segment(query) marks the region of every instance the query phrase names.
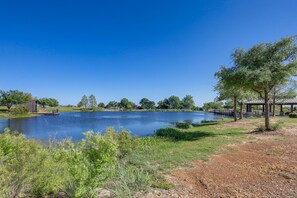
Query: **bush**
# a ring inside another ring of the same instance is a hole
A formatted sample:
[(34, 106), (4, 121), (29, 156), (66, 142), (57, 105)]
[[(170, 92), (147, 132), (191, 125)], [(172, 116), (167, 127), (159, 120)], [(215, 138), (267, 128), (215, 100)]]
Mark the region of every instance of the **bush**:
[(23, 106), (15, 106), (17, 107), (13, 107), (10, 109), (10, 113), (15, 114), (15, 115), (18, 114), (27, 114), (29, 111), (30, 110)]
[(183, 133), (177, 129), (173, 128), (161, 128), (163, 129), (158, 129), (156, 132), (156, 136), (163, 137), (172, 138), (170, 139), (180, 140), (185, 139), (186, 134), (184, 133)]
[(74, 143), (70, 140), (65, 140), (59, 143), (54, 147), (50, 145), (46, 147), (35, 141), (26, 139), (23, 135), (6, 129), (4, 133), (0, 134), (0, 194), (6, 197), (42, 197), (50, 195), (54, 197), (60, 192), (66, 193), (67, 197), (98, 197), (97, 188), (105, 186), (109, 180), (122, 176), (129, 178), (129, 183), (122, 183), (118, 184), (118, 188), (125, 184), (125, 188), (128, 192), (130, 188), (142, 187), (132, 182), (142, 182), (141, 185), (147, 185), (148, 176), (137, 167), (128, 166), (124, 166), (126, 170), (121, 170), (123, 174), (116, 173), (119, 169), (118, 165), (123, 157), (134, 150), (138, 144), (137, 138), (132, 138), (129, 132), (122, 130), (118, 133), (111, 127), (104, 136), (99, 133), (88, 132), (84, 133), (85, 138), (77, 143)]
[(257, 132), (262, 132), (266, 131), (266, 129), (264, 125), (262, 125), (258, 126), (255, 130)]
[[(281, 129), (282, 127), (283, 122), (282, 124), (282, 122), (278, 122), (274, 124), (272, 124), (270, 125), (270, 129), (266, 131), (276, 131), (277, 131)], [(263, 125), (261, 125), (254, 130), (257, 132), (263, 132), (267, 130), (266, 129), (264, 125)]]
[(289, 116), (291, 118), (297, 118), (297, 112), (293, 112), (295, 113), (290, 113)]
[(187, 122), (176, 122), (176, 127), (180, 129), (189, 129), (191, 126), (191, 124)]
[(151, 178), (148, 172), (147, 171), (128, 164), (119, 164), (116, 168), (115, 174), (114, 176), (107, 185), (112, 192), (115, 196), (116, 197), (133, 197), (133, 194), (137, 192), (146, 190), (151, 184)]
[(278, 122), (274, 124), (271, 124), (270, 130), (273, 131), (277, 131), (281, 129), (282, 127), (283, 122), (282, 124), (282, 122)]
[(32, 195), (41, 196), (52, 194), (65, 190), (65, 187), (71, 179), (71, 175), (67, 171), (68, 165), (62, 161), (56, 161), (48, 148), (44, 148), (42, 145), (38, 144), (33, 140), (28, 140), (21, 134), (20, 134), (6, 130), (0, 137), (0, 194), (6, 197), (28, 197)]

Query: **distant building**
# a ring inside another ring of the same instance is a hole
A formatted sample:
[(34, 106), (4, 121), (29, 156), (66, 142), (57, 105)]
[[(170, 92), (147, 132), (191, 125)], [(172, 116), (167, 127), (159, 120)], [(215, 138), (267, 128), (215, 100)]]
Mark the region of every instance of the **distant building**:
[(25, 106), (28, 110), (29, 109), (30, 112), (37, 112), (37, 105), (38, 101), (37, 100), (33, 100), (29, 102), (24, 104), (24, 108)]

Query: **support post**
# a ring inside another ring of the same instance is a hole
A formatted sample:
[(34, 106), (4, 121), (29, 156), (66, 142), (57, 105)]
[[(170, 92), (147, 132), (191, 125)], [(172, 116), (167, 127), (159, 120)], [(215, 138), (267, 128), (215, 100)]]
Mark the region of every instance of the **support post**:
[(291, 112), (293, 112), (294, 111), (293, 104), (291, 106)]

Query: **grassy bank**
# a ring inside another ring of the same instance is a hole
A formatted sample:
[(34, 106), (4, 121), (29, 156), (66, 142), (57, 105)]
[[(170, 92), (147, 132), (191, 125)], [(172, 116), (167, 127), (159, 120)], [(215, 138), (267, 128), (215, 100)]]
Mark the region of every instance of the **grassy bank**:
[[(219, 152), (222, 147), (226, 145), (240, 142), (249, 138), (244, 132), (256, 128), (264, 119), (247, 119), (234, 126), (230, 120), (214, 122), (209, 122), (184, 130), (172, 128), (161, 129), (156, 132), (157, 136), (140, 138), (133, 138), (124, 130), (119, 133), (110, 128), (104, 136), (98, 134), (86, 133), (85, 138), (76, 144), (69, 140), (60, 142), (52, 142), (45, 146), (33, 140), (28, 140), (21, 135), (16, 135), (9, 131), (0, 135), (0, 186), (2, 186), (0, 193), (9, 196), (14, 196), (16, 192), (21, 196), (35, 196), (56, 195), (62, 192), (66, 193), (69, 197), (97, 197), (99, 188), (108, 189), (115, 197), (130, 197), (138, 191), (153, 188), (162, 188), (167, 189), (173, 186), (165, 180), (163, 176), (174, 168), (182, 166), (189, 166), (193, 160), (206, 160), (212, 155)], [(274, 118), (273, 122), (281, 121), (285, 127), (296, 126), (296, 120), (288, 118)]]
[(3, 118), (25, 118), (39, 116), (39, 115), (33, 113), (17, 114), (13, 114), (9, 113), (6, 107), (0, 106), (0, 119)]

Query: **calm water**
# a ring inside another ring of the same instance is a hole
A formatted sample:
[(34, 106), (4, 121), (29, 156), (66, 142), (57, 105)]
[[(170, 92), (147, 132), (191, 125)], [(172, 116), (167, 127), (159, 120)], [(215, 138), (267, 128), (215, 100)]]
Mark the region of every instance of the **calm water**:
[(197, 112), (76, 112), (72, 113), (62, 113), (57, 116), (44, 116), (20, 119), (0, 119), (0, 129), (2, 132), (4, 128), (8, 127), (13, 130), (16, 130), (23, 133), (28, 137), (42, 139), (53, 138), (60, 139), (70, 137), (76, 141), (84, 137), (82, 133), (89, 130), (104, 132), (107, 127), (113, 126), (117, 129), (122, 127), (130, 131), (133, 135), (144, 136), (153, 135), (155, 130), (168, 126), (173, 126), (174, 123), (178, 121), (184, 121), (191, 120), (195, 123), (205, 120), (210, 120), (221, 119), (222, 117), (211, 113)]

